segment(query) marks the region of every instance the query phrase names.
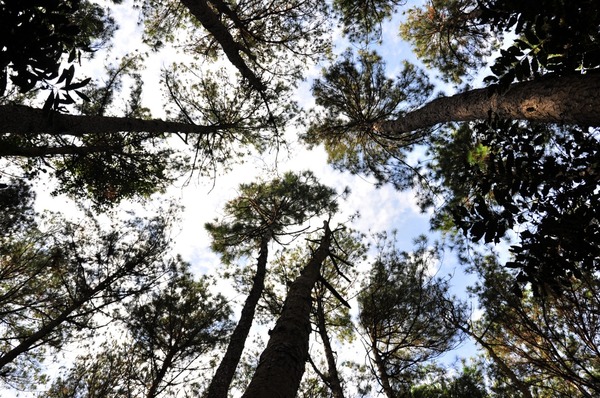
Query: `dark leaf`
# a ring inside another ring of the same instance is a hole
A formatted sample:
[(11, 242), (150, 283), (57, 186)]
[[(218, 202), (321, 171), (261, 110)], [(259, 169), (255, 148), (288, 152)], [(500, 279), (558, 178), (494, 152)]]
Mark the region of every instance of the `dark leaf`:
[(55, 93), (51, 92), (50, 93), (46, 100), (42, 109), (44, 115), (48, 115), (50, 111), (54, 104), (54, 94)]
[(75, 93), (86, 102), (91, 102), (91, 100), (88, 96), (81, 92), (82, 91), (75, 90)]

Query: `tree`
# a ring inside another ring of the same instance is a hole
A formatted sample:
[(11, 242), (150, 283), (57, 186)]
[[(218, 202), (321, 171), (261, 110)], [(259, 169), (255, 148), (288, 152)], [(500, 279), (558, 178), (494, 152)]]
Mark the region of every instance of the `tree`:
[(544, 125), (518, 123), (495, 119), (477, 124), (471, 128), (464, 126), (458, 129), (450, 139), (442, 137), (434, 146), (435, 160), (431, 167), (434, 174), (430, 179), (441, 181), (440, 196), (446, 198), (445, 204), (439, 207), (434, 224), (440, 226), (450, 221), (464, 232), (473, 242), (497, 243), (506, 238), (507, 231), (515, 230), (520, 242), (511, 245), (513, 257), (506, 265), (521, 270), (517, 275), (518, 282), (531, 282), (537, 295), (552, 290), (558, 291), (571, 283), (572, 277), (578, 278), (581, 273), (588, 273), (599, 268), (600, 229), (594, 220), (598, 218), (597, 204), (598, 198), (598, 139), (596, 130), (585, 130), (575, 126), (558, 130)]
[[(363, 243), (363, 236), (351, 230), (346, 229), (335, 232), (333, 245), (335, 249), (323, 263), (321, 269), (321, 276), (315, 285), (312, 294), (311, 324), (315, 339), (311, 344), (308, 359), (310, 365), (302, 380), (297, 394), (305, 396), (326, 396), (343, 397), (348, 389), (345, 382), (341, 364), (338, 360), (339, 346), (352, 341), (354, 337), (354, 329), (348, 300), (355, 295), (354, 286), (358, 276), (355, 265), (363, 260), (367, 249)], [(263, 323), (269, 323), (281, 314), (285, 298), (293, 281), (299, 276), (304, 262), (312, 256), (311, 245), (312, 239), (307, 239), (308, 243), (280, 253), (272, 263), (270, 282), (266, 284), (261, 304), (265, 313)]]
[[(587, 130), (600, 124), (595, 111), (600, 78), (595, 69), (600, 65), (597, 25), (600, 14), (597, 3), (584, 0), (577, 2), (547, 2), (541, 14), (530, 2), (496, 1), (431, 1), (423, 8), (413, 9), (403, 29), (405, 37), (412, 37), (425, 61), (436, 64), (453, 80), (460, 81), (468, 66), (479, 67), (486, 53), (471, 52), (471, 47), (488, 36), (499, 36), (513, 28), (518, 36), (500, 54), (491, 67), (493, 75), (485, 79), (488, 88), (466, 89), (452, 96), (435, 98), (415, 110), (407, 109), (405, 104), (382, 101), (393, 98), (389, 89), (395, 82), (383, 80), (383, 63), (376, 57), (359, 57), (360, 70), (348, 59), (333, 64), (313, 86), (316, 103), (322, 108), (306, 137), (310, 144), (324, 143), (333, 166), (357, 173), (371, 174), (381, 183), (391, 182), (398, 188), (414, 187), (436, 193), (434, 181), (429, 180), (428, 167), (448, 166), (448, 173), (437, 168), (435, 172), (444, 178), (451, 174), (452, 163), (459, 153), (444, 150), (434, 144), (432, 153), (440, 163), (407, 164), (405, 155), (419, 143), (430, 147), (434, 141), (452, 142), (455, 137), (451, 123), (459, 122), (468, 129), (487, 119), (489, 127), (484, 134), (491, 142), (498, 136), (510, 143), (509, 135), (520, 134), (524, 140), (530, 139), (529, 132), (544, 128), (556, 138), (547, 137), (548, 142), (564, 146), (551, 151), (569, 153), (570, 168), (587, 163), (589, 168), (578, 178), (571, 174), (572, 182), (585, 180), (584, 199), (567, 185), (557, 191), (552, 188), (565, 183), (560, 175), (553, 175), (551, 160), (540, 160), (541, 152), (526, 150), (524, 143), (510, 151), (487, 147), (496, 166), (519, 158), (519, 166), (538, 163), (538, 175), (519, 189), (517, 171), (506, 172), (484, 165), (489, 178), (480, 188), (488, 194), (500, 194), (498, 201), (493, 197), (469, 197), (457, 216), (458, 225), (478, 241), (486, 232), (486, 242), (495, 241), (508, 230), (529, 223), (528, 232), (521, 233), (521, 244), (514, 246), (516, 260), (507, 265), (520, 268), (519, 281), (535, 283), (543, 291), (543, 284), (558, 286), (582, 268), (596, 268), (597, 233), (594, 222), (586, 232), (584, 243), (565, 253), (563, 243), (557, 255), (541, 253), (543, 245), (578, 240), (567, 220), (594, 219), (594, 213), (587, 201), (597, 185), (595, 166), (595, 130)], [(451, 46), (438, 48), (419, 35), (424, 33), (444, 36)], [(533, 190), (541, 190), (544, 202), (543, 206), (519, 200), (518, 194), (533, 200), (539, 195)], [(463, 182), (470, 187), (480, 186), (481, 178), (465, 173)], [(409, 75), (409, 82), (426, 93), (427, 85), (420, 79)], [(512, 173), (514, 186), (502, 188), (494, 179), (507, 178)], [(457, 68), (451, 58), (466, 58)], [(447, 195), (441, 199), (458, 203), (463, 196), (452, 199)], [(567, 211), (564, 219), (553, 207)], [(563, 137), (576, 136), (577, 144)], [(425, 201), (426, 207), (440, 202)], [(492, 209), (494, 205), (507, 206), (503, 209)], [(495, 193), (488, 190), (490, 183), (495, 187)], [(585, 256), (587, 246), (593, 247)]]
[[(0, 32), (0, 46), (3, 50), (0, 54), (0, 98), (5, 95), (9, 80), (22, 94), (32, 90), (40, 83), (45, 90), (53, 87), (50, 81), (59, 78), (55, 84), (65, 83), (60, 94), (52, 91), (47, 100), (48, 107), (58, 108), (62, 104), (72, 101), (69, 91), (83, 87), (87, 81), (73, 83), (72, 79), (74, 74), (74, 61), (81, 58), (82, 53), (90, 54), (107, 42), (114, 30), (114, 22), (100, 6), (86, 1), (76, 0), (65, 2), (48, 2), (36, 0), (22, 1), (7, 0), (0, 7), (0, 13), (4, 22)], [(62, 54), (68, 54), (68, 62), (72, 65), (59, 75)]]
[(469, 364), (463, 363), (461, 368), (457, 374), (451, 376), (446, 373), (448, 369), (440, 369), (440, 374), (436, 376), (433, 380), (412, 388), (410, 394), (410, 398), (485, 398), (490, 397), (485, 382), (485, 375), (479, 367), (480, 363)]
[(339, 23), (343, 29), (343, 33), (353, 42), (358, 42), (369, 43), (375, 40), (380, 40), (381, 36), (381, 26), (384, 20), (391, 18), (392, 14), (396, 12), (395, 6), (405, 5), (405, 1), (401, 0), (377, 0), (360, 2), (344, 0), (335, 0), (333, 3), (333, 9), (339, 16), (340, 21)]
[[(430, 93), (432, 88), (424, 74), (412, 65), (406, 63), (395, 82), (385, 75), (384, 65), (380, 57), (374, 53), (362, 52), (356, 61), (348, 50), (341, 61), (337, 62), (324, 72), (323, 79), (315, 81), (313, 88), (316, 104), (323, 108), (322, 112), (317, 113), (307, 132), (302, 137), (305, 142), (312, 146), (323, 143), (328, 154), (328, 160), (336, 169), (347, 170), (353, 173), (362, 173), (374, 175), (380, 183), (391, 181), (399, 187), (406, 187), (406, 179), (413, 175), (406, 161), (408, 150), (412, 145), (422, 142), (426, 135), (420, 132), (407, 134), (402, 137), (402, 144), (398, 145), (399, 136), (394, 135), (378, 134), (373, 128), (373, 124), (382, 120), (398, 117), (403, 114), (402, 107), (409, 107), (425, 100)], [(359, 63), (360, 69), (355, 66), (355, 62)]]
[(301, 274), (291, 285), (281, 314), (274, 327), (270, 332), (270, 338), (266, 348), (261, 355), (258, 366), (243, 396), (247, 398), (258, 397), (287, 397), (291, 398), (295, 396), (304, 372), (306, 360), (308, 355), (310, 328), (310, 313), (312, 305), (311, 292), (320, 275), (321, 264), (330, 255), (331, 236), (332, 232), (327, 222), (324, 222), (323, 235), (313, 255), (308, 261)]
[(507, 48), (503, 49), (492, 67), (492, 71), (498, 78), (490, 78), (505, 87), (515, 80), (528, 80), (546, 73), (571, 74), (578, 70), (595, 69), (600, 63), (600, 54), (597, 42), (598, 5), (594, 1), (582, 0), (575, 3), (562, 1), (523, 2), (511, 0), (489, 0), (483, 1), (461, 0), (430, 0), (422, 7), (414, 7), (408, 11), (408, 20), (401, 25), (402, 36), (413, 43), (418, 56), (427, 64), (439, 68), (445, 78), (458, 82), (470, 71), (475, 72), (485, 64), (485, 59), (493, 48), (494, 39), (501, 39), (505, 33), (513, 29), (518, 38)]
[(267, 272), (268, 248), (271, 241), (281, 242), (282, 239), (296, 237), (300, 234), (292, 228), (299, 228), (312, 217), (325, 213), (335, 212), (337, 208), (334, 190), (318, 183), (314, 175), (310, 171), (297, 174), (289, 172), (281, 177), (267, 183), (258, 183), (242, 184), (239, 189), (240, 195), (225, 205), (225, 212), (230, 220), (225, 219), (219, 222), (207, 223), (206, 227), (212, 238), (211, 248), (222, 255), (223, 262), (230, 265), (237, 259), (248, 256), (258, 250), (257, 268), (237, 325), (232, 334), (226, 351), (207, 391), (209, 397), (226, 397), (237, 366), (242, 354), (248, 334), (252, 325), (257, 304), (261, 297)]
[[(56, 24), (58, 33), (62, 28), (71, 33), (85, 31), (86, 35), (51, 35), (51, 54), (27, 50), (30, 62), (48, 65), (48, 74), (30, 81), (26, 90), (45, 88), (45, 80), (57, 78), (59, 83), (65, 82), (65, 87), (52, 91), (43, 109), (21, 104), (22, 98), (8, 93), (0, 105), (0, 125), (3, 159), (15, 157), (27, 159), (25, 171), (31, 176), (41, 169), (54, 169), (61, 185), (57, 192), (71, 194), (78, 198), (90, 197), (100, 206), (109, 206), (123, 199), (145, 197), (162, 190), (183, 171), (192, 170), (206, 175), (243, 154), (236, 145), (253, 146), (260, 151), (277, 139), (278, 132), (266, 134), (270, 128), (279, 129), (287, 119), (280, 114), (292, 106), (267, 105), (276, 98), (282, 98), (284, 89), (275, 83), (269, 93), (240, 84), (232, 87), (228, 76), (208, 75), (189, 85), (193, 92), (190, 96), (181, 88), (185, 84), (174, 81), (175, 73), (168, 74), (164, 80), (171, 97), (179, 112), (172, 120), (151, 119), (148, 113), (135, 113), (135, 100), (124, 117), (106, 115), (107, 107), (119, 87), (119, 76), (126, 72), (135, 74), (140, 62), (132, 66), (130, 58), (115, 70), (109, 72), (108, 84), (103, 88), (90, 87), (90, 78), (74, 82), (74, 65), (58, 73), (61, 57), (66, 53), (86, 50), (96, 35), (104, 34), (101, 8), (85, 4), (90, 17), (76, 19), (82, 26), (75, 26), (69, 13), (79, 8), (78, 0), (56, 10), (39, 9), (42, 20), (34, 26), (20, 24), (19, 19), (28, 17), (22, 2), (1, 11), (17, 26), (7, 26), (9, 40), (23, 27), (36, 35), (26, 35), (27, 40), (34, 41), (40, 31)], [(279, 18), (280, 10), (276, 8), (261, 16), (275, 29), (274, 21), (285, 24), (277, 30), (285, 37), (279, 41), (271, 41), (274, 37), (264, 38), (264, 45), (281, 45), (289, 50), (320, 42), (302, 40), (305, 33), (324, 26), (309, 17), (320, 8), (300, 2), (287, 9), (288, 13), (305, 12), (310, 14), (302, 20), (288, 19), (293, 28)], [(184, 166), (170, 148), (165, 148), (168, 136), (178, 136), (194, 151), (193, 164)], [(238, 26), (246, 33), (253, 31), (262, 32), (261, 26), (253, 26), (254, 8), (247, 10), (241, 6), (228, 14), (243, 26)], [(19, 67), (19, 52), (3, 51), (3, 65), (30, 70), (29, 64)], [(78, 106), (84, 114), (66, 114), (68, 105), (76, 104), (69, 91), (94, 104)], [(235, 13), (251, 12), (251, 20), (239, 20)], [(137, 84), (132, 93), (139, 103), (141, 85)], [(297, 79), (297, 72), (290, 72), (291, 80)], [(81, 37), (80, 41), (69, 41), (69, 37)], [(229, 5), (219, 3), (220, 12)], [(9, 18), (12, 14), (19, 14), (19, 18)], [(190, 97), (194, 99), (192, 103), (185, 101)], [(30, 20), (37, 21), (36, 13)], [(272, 59), (281, 59), (272, 53)], [(260, 51), (265, 57), (269, 52)], [(297, 63), (296, 69), (305, 64)], [(230, 27), (221, 26), (221, 31)], [(312, 28), (307, 27), (308, 20)]]
[(76, 337), (97, 328), (95, 315), (109, 312), (115, 305), (144, 291), (154, 284), (169, 262), (162, 254), (169, 243), (164, 234), (169, 222), (165, 216), (147, 220), (136, 218), (113, 225), (114, 229), (106, 230), (93, 218), (77, 223), (68, 222), (56, 216), (49, 216), (44, 220), (45, 228), (32, 225), (25, 231), (2, 237), (2, 257), (0, 314), (2, 321), (0, 336), (1, 347), (0, 366), (2, 377), (5, 382), (24, 380), (34, 376), (41, 361), (48, 350), (58, 350)]
[(189, 264), (179, 262), (173, 264), (163, 286), (136, 299), (125, 312), (122, 318), (126, 333), (118, 339), (109, 337), (100, 352), (85, 354), (77, 359), (74, 366), (63, 376), (57, 379), (43, 397), (69, 396), (74, 397), (107, 397), (140, 396), (151, 398), (167, 395), (175, 387), (181, 388), (181, 384), (191, 385), (192, 373), (199, 372), (197, 361), (223, 342), (231, 327), (229, 320), (230, 310), (224, 297), (219, 294), (214, 295), (209, 292), (210, 281), (206, 276), (196, 281), (189, 271)]
[(359, 319), (360, 331), (368, 348), (373, 373), (387, 398), (402, 396), (410, 397), (410, 388), (419, 381), (422, 365), (453, 348), (460, 342), (460, 335), (456, 327), (449, 320), (455, 317), (463, 318), (463, 310), (460, 305), (455, 305), (448, 293), (448, 282), (437, 277), (428, 275), (429, 269), (437, 259), (434, 251), (427, 248), (427, 243), (423, 238), (417, 241), (417, 247), (413, 253), (399, 252), (394, 245), (394, 241), (384, 234), (379, 236), (377, 257), (372, 265), (369, 277), (358, 297), (359, 303)]
[(502, 37), (502, 31), (493, 27), (489, 28), (481, 21), (482, 11), (481, 6), (483, 2), (468, 0), (430, 0), (423, 6), (416, 6), (404, 12), (408, 17), (400, 26), (401, 37), (411, 43), (418, 57), (429, 67), (439, 69), (444, 80), (459, 83), (472, 71), (476, 71), (485, 65), (486, 59), (497, 48)]
[(481, 279), (472, 290), (485, 310), (483, 317), (464, 328), (485, 350), (498, 371), (510, 380), (511, 384), (521, 389), (523, 396), (554, 396), (591, 397), (598, 394), (599, 344), (598, 333), (598, 276), (593, 272), (587, 272), (576, 279), (560, 294), (533, 295), (532, 291), (524, 291), (522, 296), (515, 295), (511, 288), (514, 277), (509, 270), (502, 269), (493, 256), (475, 260), (473, 270)]

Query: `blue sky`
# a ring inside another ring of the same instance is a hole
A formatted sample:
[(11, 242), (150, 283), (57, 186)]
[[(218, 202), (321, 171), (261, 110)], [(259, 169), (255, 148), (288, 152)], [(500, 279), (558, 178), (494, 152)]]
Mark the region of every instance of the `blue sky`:
[[(270, 172), (282, 174), (289, 170), (302, 170), (309, 168), (320, 178), (321, 182), (342, 191), (347, 185), (352, 193), (342, 206), (344, 212), (336, 219), (341, 222), (358, 211), (362, 216), (350, 226), (365, 233), (372, 232), (397, 230), (399, 241), (398, 248), (410, 251), (414, 237), (429, 232), (428, 215), (420, 213), (413, 192), (399, 192), (388, 186), (377, 189), (372, 179), (336, 171), (327, 165), (325, 152), (321, 147), (310, 151), (295, 141), (291, 146), (293, 151), (289, 153), (280, 153), (277, 157), (277, 170), (273, 169), (275, 158), (274, 153), (248, 158), (243, 165), (236, 166), (227, 174), (218, 176), (215, 180), (193, 178), (189, 184), (184, 184), (183, 180), (168, 190), (168, 195), (185, 208), (181, 216), (181, 222), (173, 233), (175, 243), (174, 251), (191, 263), (194, 270), (200, 273), (214, 273), (219, 266), (219, 257), (210, 251), (208, 236), (203, 227), (204, 223), (219, 215), (226, 201), (237, 196), (236, 188), (241, 183), (247, 183)], [(108, 55), (98, 54), (90, 64), (79, 69), (100, 79), (104, 65), (111, 62), (118, 63), (119, 58), (139, 48), (140, 31), (137, 22), (137, 10), (133, 9), (131, 1), (124, 1), (122, 5), (112, 6), (120, 28), (116, 34), (113, 48)], [(144, 72), (144, 105), (150, 108), (154, 117), (164, 117), (164, 104), (159, 79), (161, 69), (175, 58), (182, 59), (182, 55), (167, 49), (163, 53), (152, 55), (148, 58)], [(377, 49), (387, 62), (389, 76), (395, 75), (403, 60), (417, 62), (406, 43), (402, 42), (398, 36), (398, 14), (391, 23), (386, 23), (383, 29), (383, 44)], [(453, 274), (454, 293), (464, 297), (464, 287), (469, 281), (462, 274), (452, 256), (448, 255), (444, 259), (439, 275)], [(69, 213), (73, 207), (67, 198), (53, 198), (41, 191), (38, 206)], [(310, 80), (301, 84), (296, 97), (299, 102), (308, 106), (313, 103), (309, 90)], [(123, 209), (131, 208), (137, 211), (154, 211), (160, 207), (154, 204), (148, 204), (142, 207), (134, 204), (123, 204)], [(240, 297), (225, 282), (218, 285), (220, 291), (239, 301)], [(457, 354), (473, 354), (473, 345), (468, 345), (449, 355), (449, 361)], [(313, 77), (318, 76), (321, 67), (316, 65), (307, 74)], [(353, 356), (361, 349), (358, 345), (348, 352)], [(338, 48), (341, 53), (348, 43), (340, 42)], [(293, 138), (299, 132), (290, 130), (287, 135)], [(117, 100), (115, 106), (123, 105), (124, 101)], [(439, 88), (445, 91), (452, 90), (448, 86)], [(320, 220), (313, 220), (312, 225), (319, 225)], [(363, 270), (367, 264), (361, 264)]]

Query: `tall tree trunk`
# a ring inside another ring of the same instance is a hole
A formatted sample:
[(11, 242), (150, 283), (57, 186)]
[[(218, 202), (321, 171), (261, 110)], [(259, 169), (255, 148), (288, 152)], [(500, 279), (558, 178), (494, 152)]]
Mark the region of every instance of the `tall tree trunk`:
[(575, 75), (560, 77), (544, 77), (537, 80), (514, 84), (503, 94), (492, 92), (490, 88), (477, 89), (447, 97), (438, 98), (396, 120), (386, 121), (374, 125), (375, 130), (391, 139), (400, 138), (403, 134), (433, 126), (439, 123), (464, 121), (483, 120), (489, 117), (489, 112), (495, 113), (502, 118), (517, 120), (521, 119), (545, 123), (559, 123), (600, 126), (600, 73), (589, 72), (584, 75)]
[(216, 2), (216, 6), (210, 3), (206, 0), (181, 0), (181, 2), (212, 36), (220, 45), (230, 62), (237, 68), (240, 73), (257, 91), (261, 92), (265, 89), (264, 85), (256, 75), (248, 66), (242, 57), (240, 51), (247, 53), (251, 58), (252, 56), (249, 49), (236, 42), (229, 30), (222, 22), (220, 16), (215, 12), (213, 7), (218, 7), (220, 3)]
[(214, 133), (231, 126), (200, 126), (188, 123), (173, 122), (156, 119), (149, 120), (124, 117), (93, 116), (83, 115), (72, 115), (53, 112), (48, 116), (40, 109), (19, 105), (0, 105), (0, 133), (20, 133), (39, 134), (44, 133), (51, 134), (80, 136), (86, 134), (100, 134), (126, 132), (171, 133), (206, 134)]
[(232, 334), (226, 351), (215, 374), (212, 379), (205, 396), (211, 398), (227, 398), (229, 388), (242, 354), (248, 334), (252, 325), (257, 304), (263, 291), (266, 272), (268, 253), (268, 244), (272, 238), (270, 232), (262, 236), (259, 255), (257, 262), (257, 268), (252, 287), (243, 307), (238, 323)]
[(156, 398), (160, 394), (159, 389), (160, 385), (164, 379), (167, 372), (172, 365), (174, 357), (177, 351), (177, 347), (172, 347), (170, 351), (169, 351), (156, 375), (153, 379), (150, 387), (147, 392), (146, 398)]
[(321, 264), (328, 257), (331, 238), (331, 232), (326, 221), (324, 227), (325, 231), (319, 246), (298, 278), (291, 285), (281, 314), (273, 330), (267, 346), (261, 355), (259, 363), (251, 381), (242, 398), (294, 398), (296, 394), (305, 369), (305, 363), (308, 357), (309, 339), (311, 330), (310, 313), (312, 305), (311, 292), (320, 275)]
[(322, 296), (317, 296), (317, 321), (318, 331), (322, 341), (328, 366), (328, 383), (334, 398), (344, 398), (344, 395), (339, 374), (337, 370), (336, 362), (331, 345), (329, 337), (327, 333), (324, 310), (322, 303)]
[(390, 384), (389, 377), (383, 359), (380, 354), (379, 350), (377, 349), (376, 342), (372, 342), (373, 359), (375, 363), (378, 375), (378, 379), (382, 387), (387, 398), (396, 398), (396, 395)]

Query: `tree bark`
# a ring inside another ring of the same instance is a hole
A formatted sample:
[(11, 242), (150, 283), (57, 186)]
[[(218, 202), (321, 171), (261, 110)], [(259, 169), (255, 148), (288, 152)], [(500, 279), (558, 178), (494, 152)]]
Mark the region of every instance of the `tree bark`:
[(232, 334), (226, 351), (215, 374), (212, 379), (205, 396), (211, 398), (227, 398), (229, 387), (234, 376), (242, 354), (248, 334), (252, 325), (257, 304), (263, 291), (265, 278), (268, 254), (268, 244), (271, 239), (271, 234), (269, 233), (262, 237), (257, 266), (257, 268), (252, 287), (243, 307), (238, 323)]
[(341, 385), (341, 381), (337, 369), (336, 362), (327, 331), (324, 311), (322, 303), (322, 296), (317, 296), (317, 321), (318, 331), (322, 341), (328, 366), (328, 383), (331, 390), (333, 398), (344, 398), (343, 389)]
[(59, 134), (78, 136), (86, 134), (101, 134), (125, 132), (172, 133), (209, 134), (217, 132), (231, 126), (202, 126), (186, 123), (166, 121), (159, 119), (150, 120), (122, 117), (75, 115), (64, 114), (53, 112), (48, 116), (40, 109), (19, 105), (0, 105), (0, 133)]
[(171, 347), (171, 349), (168, 353), (156, 375), (153, 379), (150, 387), (147, 392), (146, 398), (155, 398), (160, 394), (159, 389), (160, 384), (163, 380), (169, 369), (172, 366), (174, 357), (177, 351), (177, 347)]
[(264, 85), (256, 75), (248, 66), (242, 57), (240, 51), (246, 52), (250, 55), (249, 49), (236, 42), (226, 26), (221, 22), (220, 17), (213, 9), (207, 0), (181, 0), (181, 2), (212, 36), (220, 45), (230, 62), (237, 68), (240, 73), (257, 91), (261, 92), (265, 89)]
[(572, 124), (587, 126), (600, 126), (600, 73), (587, 72), (587, 74), (558, 77), (553, 76), (511, 85), (507, 92), (499, 94), (490, 88), (477, 89), (433, 100), (416, 110), (408, 113), (402, 118), (378, 123), (374, 127), (378, 133), (388, 135), (390, 139), (398, 138), (406, 133), (434, 126), (439, 123), (484, 120), (488, 118), (490, 111), (502, 118), (517, 120), (526, 120), (545, 123)]
[(396, 395), (390, 384), (389, 376), (385, 367), (383, 359), (377, 347), (377, 343), (374, 341), (371, 348), (373, 352), (373, 357), (377, 370), (378, 376), (380, 377), (377, 378), (387, 398), (396, 398)]
[(331, 232), (326, 221), (324, 226), (325, 232), (319, 246), (298, 278), (292, 283), (281, 314), (273, 330), (267, 346), (261, 355), (259, 363), (251, 381), (242, 398), (294, 398), (296, 394), (305, 369), (305, 364), (308, 356), (309, 338), (311, 330), (310, 315), (312, 304), (311, 292), (320, 275), (321, 264), (328, 257), (331, 238)]

